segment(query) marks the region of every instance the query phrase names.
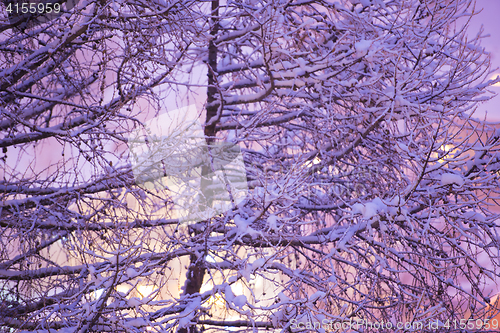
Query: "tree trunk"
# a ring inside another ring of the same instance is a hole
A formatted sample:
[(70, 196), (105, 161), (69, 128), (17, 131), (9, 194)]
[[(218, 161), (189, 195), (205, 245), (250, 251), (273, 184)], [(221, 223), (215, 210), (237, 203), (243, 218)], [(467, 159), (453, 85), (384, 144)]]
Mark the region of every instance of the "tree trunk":
[[(217, 98), (218, 91), (216, 86), (217, 82), (217, 47), (214, 42), (215, 37), (218, 31), (219, 0), (212, 1), (211, 35), (212, 37), (209, 43), (208, 52), (208, 71), (207, 75), (208, 79), (206, 117), (204, 132), (207, 148), (208, 155), (210, 156), (210, 146), (215, 140), (215, 132), (217, 111), (222, 106), (214, 105)], [(202, 285), (206, 270), (204, 263), (206, 252), (200, 259), (194, 253), (190, 257), (190, 264), (188, 269), (184, 292), (185, 295), (191, 295), (199, 292)], [(210, 174), (214, 171), (212, 168), (212, 163), (208, 164), (206, 162), (202, 167), (201, 189), (204, 196), (202, 204), (211, 207), (211, 193), (207, 189), (211, 182), (209, 178), (203, 177)], [(187, 328), (180, 328), (178, 333), (193, 333), (198, 332), (196, 326), (191, 326)], [(196, 238), (200, 231), (196, 227), (193, 237)], [(199, 223), (208, 223), (208, 221), (203, 221)]]

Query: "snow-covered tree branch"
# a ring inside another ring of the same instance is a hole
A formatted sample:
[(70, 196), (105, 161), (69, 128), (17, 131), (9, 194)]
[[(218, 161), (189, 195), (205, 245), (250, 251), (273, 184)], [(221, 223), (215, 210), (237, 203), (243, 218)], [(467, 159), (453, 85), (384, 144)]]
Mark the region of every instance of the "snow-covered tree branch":
[[(469, 318), (489, 319), (499, 307), (492, 295), (499, 276), (500, 125), (473, 116), (477, 105), (493, 96), (488, 88), (499, 81), (490, 80), (490, 54), (480, 46), (482, 34), (466, 30), (476, 10), (473, 1), (361, 0), (280, 1), (84, 0), (62, 3), (62, 13), (36, 22), (9, 14), (3, 4), (0, 29), (0, 332), (193, 332), (226, 330), (291, 332), (296, 330), (329, 331), (326, 326), (349, 321), (396, 323), (437, 323), (445, 330), (447, 322)], [(321, 328), (306, 326), (320, 321)]]

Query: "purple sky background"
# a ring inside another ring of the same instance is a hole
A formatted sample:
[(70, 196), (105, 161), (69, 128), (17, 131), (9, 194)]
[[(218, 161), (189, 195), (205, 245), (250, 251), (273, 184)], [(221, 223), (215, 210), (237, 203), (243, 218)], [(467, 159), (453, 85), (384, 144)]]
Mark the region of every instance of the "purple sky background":
[[(492, 69), (499, 68), (495, 71), (495, 75), (491, 75), (491, 78), (500, 74), (500, 0), (476, 0), (476, 10), (482, 10), (478, 15), (473, 18), (469, 27), (469, 36), (475, 36), (480, 29), (482, 24), (484, 29), (484, 35), (489, 35), (491, 36), (482, 40), (482, 44), (492, 55)], [(490, 88), (494, 93), (499, 94), (491, 100), (480, 105), (474, 116), (483, 120), (486, 112), (488, 116), (486, 120), (495, 121), (500, 121), (500, 87), (500, 83), (495, 86)]]

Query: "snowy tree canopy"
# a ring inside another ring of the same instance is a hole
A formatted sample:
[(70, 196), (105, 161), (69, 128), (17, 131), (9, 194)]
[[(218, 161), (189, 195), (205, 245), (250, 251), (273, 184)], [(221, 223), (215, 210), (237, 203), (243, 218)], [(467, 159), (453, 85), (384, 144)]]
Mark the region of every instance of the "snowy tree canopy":
[[(0, 21), (0, 332), (141, 332), (262, 331), (289, 332), (319, 321), (323, 325), (310, 331), (329, 331), (326, 326), (351, 320), (390, 323), (432, 322), (441, 325), (467, 317), (490, 319), (498, 305), (492, 297), (499, 274), (500, 125), (473, 117), (477, 104), (492, 97), (487, 88), (499, 81), (490, 80), (489, 53), (480, 46), (483, 33), (466, 31), (475, 9), (473, 1), (381, 0), (198, 1), (184, 0), (82, 0), (61, 2), (63, 13), (34, 21), (32, 16), (9, 17), (5, 0)], [(194, 118), (173, 121), (174, 110), (189, 110)], [(146, 151), (139, 158), (133, 144)], [(153, 128), (160, 125), (169, 130), (161, 133)]]

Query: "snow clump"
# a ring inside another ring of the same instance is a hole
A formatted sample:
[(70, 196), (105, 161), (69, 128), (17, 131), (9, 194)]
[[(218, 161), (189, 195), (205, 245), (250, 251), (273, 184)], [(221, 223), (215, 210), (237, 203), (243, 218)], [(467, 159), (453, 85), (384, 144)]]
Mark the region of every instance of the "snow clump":
[(450, 185), (455, 184), (459, 186), (462, 186), (464, 183), (464, 179), (459, 175), (453, 174), (451, 173), (441, 174), (441, 184), (444, 185)]
[(352, 213), (355, 214), (362, 214), (364, 219), (369, 219), (378, 214), (387, 210), (387, 205), (383, 203), (381, 199), (377, 197), (370, 202), (364, 204), (358, 203), (353, 205), (352, 208)]
[(360, 41), (355, 43), (355, 48), (357, 57), (358, 56), (363, 56), (367, 54), (369, 50), (372, 45), (373, 41), (371, 40), (362, 40)]

